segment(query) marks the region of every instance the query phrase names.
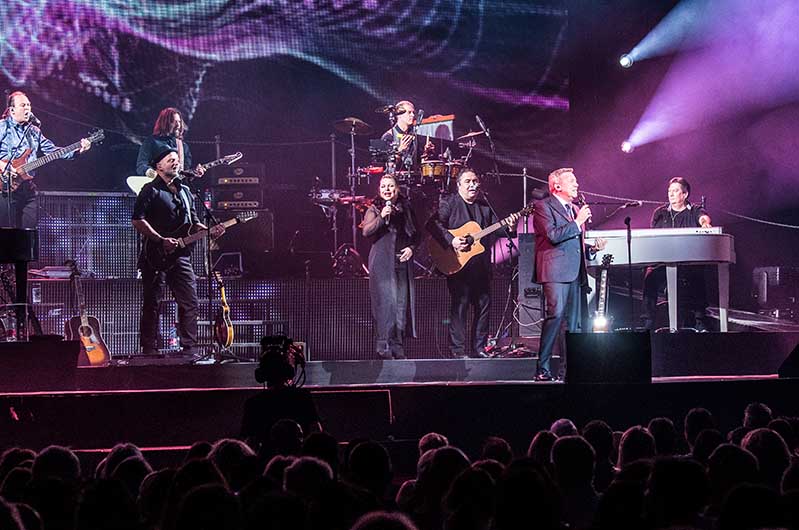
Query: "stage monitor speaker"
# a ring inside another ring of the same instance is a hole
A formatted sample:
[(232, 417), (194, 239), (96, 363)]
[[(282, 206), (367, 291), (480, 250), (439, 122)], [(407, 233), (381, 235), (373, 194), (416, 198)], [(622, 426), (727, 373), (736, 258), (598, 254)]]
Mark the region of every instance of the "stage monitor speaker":
[[(217, 242), (219, 247), (215, 259), (224, 253), (237, 252), (241, 253), (244, 271), (247, 275), (258, 274), (262, 268), (268, 254), (274, 250), (275, 243), (274, 228), (274, 218), (272, 212), (267, 209), (255, 210), (259, 216), (245, 223), (233, 225)], [(230, 212), (218, 212), (219, 220), (224, 220), (230, 216)]]
[(624, 333), (568, 333), (566, 338), (567, 348), (567, 359), (566, 382), (579, 384), (590, 383), (651, 383), (652, 360), (650, 338), (649, 332), (626, 332)]
[(76, 384), (76, 375), (80, 345), (79, 341), (50, 340), (48, 336), (47, 340), (34, 340), (30, 342), (14, 342), (0, 343), (0, 373), (4, 374), (0, 380), (0, 392), (22, 392), (75, 390)]
[(788, 355), (779, 367), (778, 372), (779, 378), (799, 378), (799, 343)]
[(534, 234), (519, 234), (518, 242), (519, 250), (518, 283), (518, 306), (519, 336), (527, 338), (541, 336), (541, 320), (543, 316), (543, 295), (541, 285), (533, 282), (533, 273), (535, 254), (535, 247)]

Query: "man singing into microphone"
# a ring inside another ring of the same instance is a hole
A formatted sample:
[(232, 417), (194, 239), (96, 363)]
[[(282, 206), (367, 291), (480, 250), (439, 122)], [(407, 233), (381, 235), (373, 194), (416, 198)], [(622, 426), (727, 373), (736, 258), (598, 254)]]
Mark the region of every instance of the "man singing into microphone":
[[(159, 304), (165, 282), (169, 285), (178, 307), (178, 333), (183, 354), (194, 355), (194, 349), (197, 339), (197, 316), (198, 302), (195, 276), (188, 254), (178, 249), (178, 238), (206, 228), (198, 219), (191, 191), (179, 181), (179, 153), (171, 148), (165, 148), (150, 159), (150, 165), (158, 176), (142, 188), (136, 199), (132, 217), (132, 224), (145, 240), (138, 264), (141, 271), (143, 291), (143, 302), (140, 325), (140, 340), (143, 354), (158, 354)], [(167, 267), (156, 268), (147, 257), (153, 255), (148, 251), (149, 245), (159, 246), (173, 257)], [(218, 237), (224, 233), (224, 225), (220, 224), (210, 228), (211, 237)]]
[[(416, 118), (416, 111), (413, 103), (407, 100), (403, 100), (395, 104), (392, 114), (396, 119), (396, 124), (382, 135), (381, 139), (389, 145), (393, 145), (396, 150), (398, 159), (396, 165), (396, 170), (408, 170), (412, 169), (416, 161), (417, 147), (413, 128)], [(434, 145), (428, 140), (424, 148), (424, 152), (421, 158), (426, 158), (429, 153), (434, 149)]]
[[(3, 175), (0, 199), (0, 226), (20, 228), (35, 228), (37, 224), (37, 217), (38, 206), (36, 194), (36, 186), (32, 179), (33, 174), (19, 174), (14, 168), (14, 163), (19, 165), (33, 161), (42, 156), (60, 149), (53, 142), (44, 136), (32, 111), (31, 103), (26, 94), (20, 91), (15, 91), (8, 95), (7, 105), (0, 122), (0, 171)], [(89, 150), (92, 144), (86, 139), (82, 139), (78, 154)], [(11, 193), (11, 214), (9, 215), (8, 193)], [(62, 157), (66, 159), (73, 159), (75, 152)], [(9, 164), (9, 160), (17, 162)]]
[[(667, 191), (668, 204), (659, 207), (652, 213), (651, 228), (674, 228), (711, 227), (711, 218), (703, 208), (695, 206), (687, 200), (692, 187), (684, 177), (674, 177), (669, 180)], [(680, 297), (680, 304), (684, 313), (683, 327), (705, 332), (704, 314), (707, 304), (702, 266), (681, 266), (678, 270), (678, 281), (683, 284), (679, 291), (685, 295)], [(645, 329), (652, 329), (656, 318), (658, 296), (665, 288), (667, 283), (665, 266), (647, 267), (644, 279), (644, 313), (641, 318)]]
[[(491, 254), (488, 250), (471, 258), (460, 271), (447, 277), (447, 285), (450, 296), (450, 356), (455, 357), (486, 357), (485, 348), (487, 343), (490, 305)], [(457, 192), (440, 198), (438, 209), (429, 219), (426, 226), (431, 235), (440, 245), (464, 252), (471, 247), (465, 238), (453, 236), (448, 230), (458, 228), (470, 221), (475, 221), (481, 228), (485, 228), (499, 221), (484, 198), (480, 197), (481, 180), (473, 170), (465, 168), (457, 178)], [(474, 344), (467, 350), (465, 343), (465, 326), (468, 311), (470, 306), (474, 308), (473, 329)], [(489, 250), (500, 233), (498, 230), (480, 241)], [(514, 226), (520, 215), (514, 213), (510, 218), (509, 226)]]
[(586, 246), (584, 240), (585, 226), (592, 214), (588, 204), (578, 208), (571, 203), (578, 197), (579, 185), (572, 168), (559, 168), (550, 173), (548, 179), (550, 196), (537, 202), (534, 212), (535, 250), (535, 282), (542, 284), (545, 300), (545, 311), (536, 377), (537, 381), (551, 381), (555, 379), (551, 371), (550, 363), (554, 345), (558, 343), (561, 359), (558, 379), (564, 379), (566, 366), (565, 328), (571, 332), (579, 331), (582, 311), (586, 309), (584, 288), (587, 284), (586, 253), (592, 253), (605, 248), (606, 241), (598, 237), (593, 247)]
[[(136, 164), (137, 175), (145, 175), (152, 157), (166, 149), (174, 149), (178, 155), (179, 163), (179, 170), (191, 168), (192, 156), (189, 146), (183, 139), (186, 129), (185, 123), (180, 112), (176, 108), (168, 107), (160, 111), (153, 128), (152, 136), (145, 139), (140, 147)], [(198, 177), (203, 175), (205, 171), (203, 167), (198, 164), (193, 171)]]

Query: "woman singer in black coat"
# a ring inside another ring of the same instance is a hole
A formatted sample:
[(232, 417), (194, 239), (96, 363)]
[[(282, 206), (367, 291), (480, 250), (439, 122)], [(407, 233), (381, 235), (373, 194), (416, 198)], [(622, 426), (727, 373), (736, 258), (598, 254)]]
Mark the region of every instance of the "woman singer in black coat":
[(399, 194), (399, 185), (392, 175), (381, 177), (378, 195), (366, 212), (361, 226), (363, 235), (371, 240), (372, 244), (368, 258), (370, 295), (376, 334), (376, 353), (383, 359), (404, 359), (403, 339), (410, 314), (410, 333), (415, 337), (413, 270), (413, 252), (420, 239), (415, 216), (407, 199)]

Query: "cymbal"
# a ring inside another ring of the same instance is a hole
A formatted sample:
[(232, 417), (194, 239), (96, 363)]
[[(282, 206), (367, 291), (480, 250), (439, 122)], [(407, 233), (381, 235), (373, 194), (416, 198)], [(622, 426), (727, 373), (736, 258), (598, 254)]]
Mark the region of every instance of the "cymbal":
[(485, 134), (481, 131), (476, 131), (478, 132), (470, 132), (455, 139), (458, 141), (463, 140)]
[(352, 132), (357, 135), (369, 134), (372, 130), (371, 126), (362, 120), (356, 117), (347, 117), (333, 122), (334, 128), (339, 131), (348, 134)]

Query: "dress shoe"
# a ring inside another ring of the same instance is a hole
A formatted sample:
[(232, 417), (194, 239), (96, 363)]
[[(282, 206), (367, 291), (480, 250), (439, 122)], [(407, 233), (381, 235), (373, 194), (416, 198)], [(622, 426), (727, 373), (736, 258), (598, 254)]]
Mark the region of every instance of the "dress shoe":
[(478, 350), (474, 355), (474, 358), (490, 358), (491, 356), (487, 353), (482, 350)]
[(406, 357), (403, 352), (392, 352), (393, 359), (398, 360), (404, 360), (407, 358)]
[(469, 355), (463, 352), (450, 352), (449, 358), (453, 359), (470, 359)]
[(553, 381), (557, 380), (552, 376), (552, 374), (548, 372), (543, 372), (536, 374), (536, 375), (534, 379), (535, 381), (544, 382)]
[(387, 351), (383, 352), (378, 351), (377, 354), (381, 359), (386, 360), (390, 360), (393, 358), (391, 352)]

